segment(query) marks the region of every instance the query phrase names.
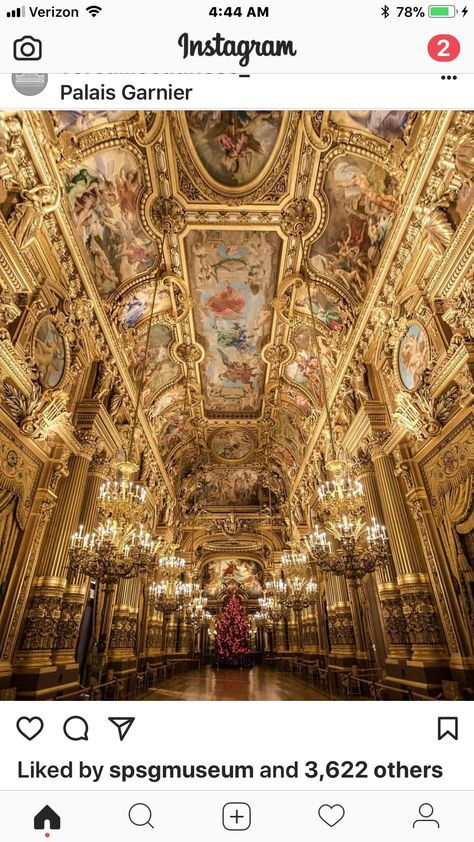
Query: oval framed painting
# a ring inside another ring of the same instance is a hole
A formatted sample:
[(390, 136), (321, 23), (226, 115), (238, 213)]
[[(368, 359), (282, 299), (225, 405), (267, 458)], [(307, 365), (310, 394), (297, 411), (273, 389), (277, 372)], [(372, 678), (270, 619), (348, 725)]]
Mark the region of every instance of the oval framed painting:
[(405, 333), (398, 346), (397, 357), (397, 369), (400, 380), (405, 389), (409, 391), (414, 391), (418, 390), (422, 382), (423, 376), (430, 363), (430, 346), (427, 332), (421, 324), (416, 322), (409, 325)]
[(226, 428), (222, 427), (214, 431), (211, 435), (209, 444), (212, 453), (218, 460), (230, 463), (234, 463), (241, 462), (249, 458), (254, 449), (254, 440), (250, 433), (243, 429), (230, 427)]
[(53, 318), (47, 317), (39, 322), (34, 336), (32, 356), (38, 368), (39, 374), (39, 380), (42, 386), (47, 389), (54, 389), (58, 387), (64, 375), (67, 362), (67, 348), (64, 338), (58, 329)]
[(274, 163), (280, 152), (286, 135), (289, 121), (289, 113), (278, 111), (187, 111), (182, 114), (181, 125), (193, 163), (202, 176), (214, 189), (231, 194), (248, 194), (272, 172)]

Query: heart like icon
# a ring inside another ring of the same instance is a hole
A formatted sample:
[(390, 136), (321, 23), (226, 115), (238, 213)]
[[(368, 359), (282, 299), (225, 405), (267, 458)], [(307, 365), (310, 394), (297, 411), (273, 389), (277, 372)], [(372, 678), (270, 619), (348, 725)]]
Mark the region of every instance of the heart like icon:
[(341, 821), (345, 815), (345, 811), (342, 805), (338, 804), (334, 805), (323, 804), (318, 810), (318, 814), (322, 821), (330, 827), (333, 827)]
[(44, 728), (44, 724), (42, 719), (38, 717), (22, 717), (15, 723), (18, 730), (21, 735), (30, 741), (34, 740), (41, 732)]

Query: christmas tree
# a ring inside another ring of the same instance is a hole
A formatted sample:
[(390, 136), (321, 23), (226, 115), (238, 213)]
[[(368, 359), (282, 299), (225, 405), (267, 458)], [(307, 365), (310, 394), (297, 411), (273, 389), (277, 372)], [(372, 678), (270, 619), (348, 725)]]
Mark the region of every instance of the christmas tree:
[(245, 616), (241, 602), (237, 595), (233, 594), (227, 603), (219, 619), (217, 629), (217, 646), (219, 657), (226, 660), (236, 663), (241, 655), (246, 655), (249, 651), (249, 635), (250, 629), (248, 621)]

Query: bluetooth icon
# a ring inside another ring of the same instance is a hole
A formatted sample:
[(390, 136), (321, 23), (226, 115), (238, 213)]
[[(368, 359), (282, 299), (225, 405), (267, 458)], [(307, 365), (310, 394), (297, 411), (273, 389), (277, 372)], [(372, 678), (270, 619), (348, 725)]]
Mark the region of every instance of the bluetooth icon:
[(388, 18), (390, 13), (390, 9), (388, 5), (384, 5), (382, 8), (381, 13), (384, 18)]

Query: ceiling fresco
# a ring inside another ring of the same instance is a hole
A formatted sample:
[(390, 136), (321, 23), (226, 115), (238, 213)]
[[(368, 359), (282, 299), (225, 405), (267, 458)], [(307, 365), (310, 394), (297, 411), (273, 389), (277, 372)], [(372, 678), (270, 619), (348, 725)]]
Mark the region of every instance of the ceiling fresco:
[[(268, 494), (262, 475), (265, 453), (270, 461), (275, 486), (288, 486), (308, 456), (308, 443), (322, 413), (324, 398), (321, 367), (329, 393), (338, 376), (340, 364), (397, 222), (408, 171), (399, 165), (418, 115), (405, 112), (210, 112), (136, 113), (135, 112), (52, 113), (52, 122), (66, 153), (62, 168), (72, 227), (88, 261), (99, 302), (121, 345), (131, 382), (136, 386), (143, 380), (142, 402), (149, 434), (175, 487), (191, 488), (202, 506), (261, 507)], [(470, 180), (448, 212), (453, 227), (472, 202)], [(404, 376), (411, 365), (413, 383), (417, 377), (409, 336), (399, 355)], [(304, 258), (308, 271), (310, 294), (300, 272)]]
[(143, 174), (135, 157), (125, 150), (112, 148), (87, 158), (67, 176), (66, 190), (74, 221), (81, 234), (92, 265), (97, 287), (101, 297), (107, 298), (126, 280), (150, 270), (157, 258), (157, 246), (143, 230), (138, 215), (139, 196), (144, 186)]
[(282, 112), (230, 111), (202, 111), (185, 113), (192, 142), (199, 158), (206, 171), (215, 181), (227, 187), (246, 186), (260, 175), (272, 157), (279, 134), (282, 121)]
[(151, 326), (148, 349), (146, 333), (141, 334), (136, 342), (129, 348), (130, 370), (133, 379), (136, 383), (140, 382), (143, 368), (144, 367), (142, 398), (143, 405), (148, 405), (156, 392), (176, 379), (181, 371), (179, 363), (172, 359), (170, 355), (170, 347), (173, 341), (173, 331), (165, 324), (158, 323)]
[(310, 248), (310, 263), (314, 271), (340, 282), (350, 295), (356, 299), (362, 300), (380, 259), (381, 253), (399, 205), (399, 189), (397, 181), (375, 162), (352, 154), (336, 156), (330, 163), (322, 185), (329, 207), (328, 222), (325, 231)]
[(204, 471), (198, 480), (198, 500), (206, 505), (215, 506), (258, 506), (260, 502), (259, 489), (259, 473), (255, 469), (243, 468), (229, 468), (221, 466), (215, 466)]
[(248, 458), (254, 449), (254, 439), (250, 433), (240, 428), (222, 427), (215, 430), (212, 434), (210, 440), (210, 447), (213, 454), (219, 460), (231, 463), (236, 462), (240, 462)]
[[(303, 325), (296, 328), (291, 335), (291, 341), (295, 351), (293, 360), (287, 365), (285, 374), (288, 379), (306, 390), (306, 392), (320, 408), (323, 402), (323, 388), (319, 358), (316, 353), (312, 331), (309, 325)], [(322, 369), (327, 383), (331, 382), (334, 376), (337, 359), (337, 351), (326, 337), (319, 335), (318, 340)]]
[(262, 582), (262, 573), (260, 567), (255, 562), (234, 558), (208, 562), (203, 569), (204, 594), (210, 599), (217, 598), (222, 592), (235, 585), (250, 598), (257, 599), (263, 595)]
[(109, 111), (99, 110), (97, 111), (84, 112), (78, 111), (64, 111), (58, 112), (58, 125), (59, 131), (67, 131), (75, 135), (85, 131), (105, 125), (128, 120), (137, 114), (133, 111)]
[(337, 124), (351, 128), (361, 128), (367, 131), (371, 134), (389, 141), (403, 137), (406, 124), (410, 113), (406, 111), (381, 111), (367, 110), (365, 111), (352, 111), (332, 112), (332, 117)]
[(142, 288), (137, 289), (130, 293), (122, 304), (119, 316), (120, 321), (124, 328), (134, 328), (149, 317), (152, 305), (154, 315), (166, 312), (171, 309), (171, 300), (169, 291), (164, 289), (159, 289), (155, 291), (154, 285), (150, 284)]
[(191, 293), (195, 304), (194, 313), (196, 332), (205, 348), (205, 357), (201, 365), (202, 386), (206, 413), (214, 417), (235, 413), (254, 416), (260, 411), (265, 370), (260, 352), (270, 330), (272, 314), (271, 303), (276, 291), (281, 244), (281, 239), (276, 232), (214, 231), (197, 232), (192, 230), (186, 239), (186, 250)]

